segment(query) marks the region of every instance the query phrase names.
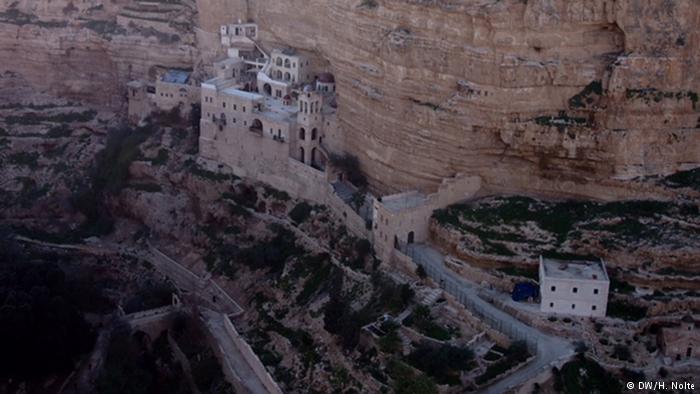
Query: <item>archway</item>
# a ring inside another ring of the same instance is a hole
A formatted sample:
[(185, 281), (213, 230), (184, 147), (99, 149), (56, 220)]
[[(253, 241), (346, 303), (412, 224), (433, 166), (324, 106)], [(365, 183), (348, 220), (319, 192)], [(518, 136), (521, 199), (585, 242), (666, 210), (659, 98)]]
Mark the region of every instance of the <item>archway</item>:
[(301, 140), (305, 140), (305, 129), (303, 128), (301, 128), (299, 132), (299, 139)]
[(291, 64), (289, 59), (285, 59), (284, 63), (284, 67), (289, 68), (291, 67)]
[(263, 87), (264, 93), (271, 96), (272, 95), (272, 91), (271, 86), (269, 83), (265, 83)]
[(411, 230), (408, 234), (407, 239), (407, 243), (410, 244), (414, 243), (414, 232), (412, 231)]
[(262, 122), (258, 119), (254, 119), (250, 127), (250, 131), (253, 132), (257, 133), (262, 134), (263, 130), (263, 126)]
[(290, 81), (291, 79), (291, 74), (289, 72), (285, 72), (284, 76), (284, 80), (286, 81)]
[(316, 140), (317, 136), (317, 130), (315, 127), (313, 130), (312, 128), (311, 136), (311, 140)]
[(304, 149), (305, 148), (301, 147), (299, 149), (299, 160), (303, 163), (305, 163), (305, 154)]

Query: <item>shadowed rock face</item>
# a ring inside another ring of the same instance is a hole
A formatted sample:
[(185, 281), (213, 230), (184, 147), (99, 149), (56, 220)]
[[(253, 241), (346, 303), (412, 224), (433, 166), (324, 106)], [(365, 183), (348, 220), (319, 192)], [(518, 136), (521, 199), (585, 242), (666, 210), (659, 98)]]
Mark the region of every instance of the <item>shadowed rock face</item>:
[(582, 2), (571, 0), (284, 0), (214, 0), (184, 6), (179, 18), (192, 24), (184, 27), (177, 43), (151, 37), (143, 40), (144, 32), (91, 34), (78, 17), (108, 19), (124, 13), (131, 3), (110, 5), (89, 14), (88, 8), (65, 13), (66, 1), (23, 1), (18, 8), (36, 13), (43, 20), (69, 21), (67, 27), (43, 27), (35, 25), (0, 24), (0, 58), (9, 60), (9, 69), (29, 74), (28, 79), (57, 91), (111, 106), (120, 105), (123, 82), (146, 73), (154, 65), (191, 66), (215, 56), (217, 26), (235, 19), (253, 19), (260, 25), (262, 42), (267, 46), (290, 45), (313, 53), (317, 64), (325, 64), (334, 72), (340, 93), (339, 113), (348, 151), (358, 156), (374, 190), (383, 193), (414, 188), (433, 189), (441, 179), (460, 172), (483, 175), (486, 187), (494, 191), (614, 198), (637, 194), (636, 186), (622, 180), (640, 176), (666, 174), (698, 165), (700, 102), (697, 76), (700, 12), (692, 0), (645, 2), (637, 0), (599, 0)]

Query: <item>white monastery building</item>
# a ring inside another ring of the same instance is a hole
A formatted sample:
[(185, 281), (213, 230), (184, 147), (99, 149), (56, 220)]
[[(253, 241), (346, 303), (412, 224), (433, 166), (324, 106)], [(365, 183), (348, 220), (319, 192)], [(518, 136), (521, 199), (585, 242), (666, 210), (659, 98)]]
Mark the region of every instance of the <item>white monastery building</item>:
[(540, 257), (539, 273), (540, 283), (541, 304), (540, 308), (542, 312), (580, 316), (605, 317), (609, 290), (609, 280), (603, 260), (597, 262), (591, 261), (567, 261)]

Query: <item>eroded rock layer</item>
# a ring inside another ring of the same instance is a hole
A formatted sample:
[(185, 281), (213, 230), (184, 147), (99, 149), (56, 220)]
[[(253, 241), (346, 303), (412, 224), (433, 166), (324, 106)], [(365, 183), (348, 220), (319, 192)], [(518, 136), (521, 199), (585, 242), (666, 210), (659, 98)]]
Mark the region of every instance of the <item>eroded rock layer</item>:
[[(196, 66), (201, 56), (214, 57), (217, 27), (234, 19), (252, 19), (259, 24), (264, 46), (293, 46), (309, 52), (332, 69), (339, 85), (339, 115), (348, 151), (358, 156), (376, 191), (384, 193), (415, 188), (434, 189), (441, 179), (458, 173), (479, 174), (493, 191), (611, 198), (632, 196), (639, 192), (624, 181), (632, 178), (669, 173), (698, 166), (700, 162), (700, 84), (698, 73), (700, 11), (693, 0), (663, 1), (621, 0), (318, 0), (221, 0), (179, 4), (181, 18), (190, 18), (191, 25), (168, 23), (152, 27), (160, 32), (180, 35), (178, 41), (148, 31), (137, 22), (124, 19), (139, 2), (112, 2), (95, 11), (84, 4), (70, 6), (63, 1), (24, 0), (15, 9), (38, 15), (42, 21), (56, 20), (68, 26), (1, 23), (0, 56), (11, 69), (29, 74), (28, 79), (56, 90), (104, 104), (118, 103), (123, 82), (154, 65)], [(126, 28), (95, 36), (82, 20), (96, 15)], [(163, 26), (183, 30), (170, 33)]]

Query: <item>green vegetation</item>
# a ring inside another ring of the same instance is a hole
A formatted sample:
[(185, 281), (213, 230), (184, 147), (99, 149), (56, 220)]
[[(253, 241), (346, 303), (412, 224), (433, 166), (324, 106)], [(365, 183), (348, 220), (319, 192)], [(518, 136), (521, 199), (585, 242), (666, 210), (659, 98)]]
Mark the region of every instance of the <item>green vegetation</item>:
[(24, 166), (28, 167), (32, 170), (38, 169), (38, 163), (39, 153), (35, 152), (26, 152), (22, 151), (9, 155), (8, 158), (10, 163), (17, 166)]
[(541, 126), (552, 126), (556, 127), (559, 132), (563, 132), (569, 127), (590, 127), (591, 125), (589, 119), (584, 117), (571, 117), (563, 111), (561, 110), (557, 116), (539, 116), (534, 119), (535, 123)]
[(393, 387), (396, 394), (438, 394), (439, 392), (435, 383), (432, 379), (421, 373), (418, 373), (409, 366), (399, 360), (393, 359), (388, 362), (387, 371), (393, 382)]
[(71, 235), (75, 238), (82, 238), (94, 235), (103, 235), (111, 232), (113, 227), (113, 220), (108, 209), (103, 205), (107, 196), (115, 194), (122, 190), (127, 184), (129, 173), (128, 169), (132, 162), (141, 156), (140, 145), (156, 131), (150, 125), (133, 130), (125, 127), (109, 131), (105, 148), (97, 155), (95, 167), (92, 172), (89, 183), (82, 186), (73, 197), (73, 204), (84, 215), (86, 220), (78, 231)]
[(700, 168), (696, 168), (691, 170), (677, 172), (669, 176), (664, 179), (664, 183), (669, 187), (674, 188), (691, 188), (695, 190), (700, 191)]
[(135, 190), (144, 192), (149, 193), (153, 193), (162, 192), (162, 187), (159, 185), (155, 183), (138, 183), (136, 184), (132, 184), (128, 185), (128, 188)]
[(615, 394), (622, 392), (620, 381), (597, 363), (579, 354), (576, 359), (567, 363), (562, 366), (561, 370), (553, 369), (555, 380), (554, 389), (558, 392), (565, 394), (582, 394), (595, 392)]
[(389, 278), (380, 273), (372, 274), (373, 293), (368, 303), (358, 310), (351, 308), (352, 299), (342, 292), (343, 278), (342, 271), (338, 270), (329, 280), (329, 302), (325, 305), (324, 327), (327, 331), (340, 337), (342, 346), (348, 349), (354, 349), (358, 343), (361, 327), (375, 320), (384, 313), (398, 313), (406, 308), (413, 301), (414, 293), (408, 284), (398, 285)]
[(310, 276), (304, 283), (302, 291), (297, 295), (296, 300), (297, 304), (302, 305), (308, 303), (311, 298), (327, 285), (328, 279), (331, 275), (332, 271), (336, 269), (330, 261), (330, 256), (327, 254), (322, 254), (318, 255), (305, 257), (300, 264), (304, 264), (311, 272)]
[(537, 281), (539, 280), (539, 273), (537, 267), (529, 268), (523, 268), (515, 266), (510, 266), (506, 267), (502, 267), (497, 269), (498, 271), (511, 276), (518, 276), (530, 279)]
[(202, 168), (193, 161), (186, 162), (189, 167), (189, 171), (194, 175), (200, 178), (217, 182), (232, 181), (239, 179), (234, 175), (230, 174), (226, 174), (215, 172), (210, 171)]
[(619, 318), (624, 320), (637, 321), (646, 317), (648, 308), (630, 303), (620, 299), (614, 299), (608, 303), (607, 310), (607, 316)]
[(154, 166), (160, 166), (164, 165), (168, 162), (169, 156), (168, 150), (163, 148), (160, 148), (157, 155), (155, 158), (149, 160), (150, 164)]
[(388, 321), (382, 324), (381, 328), (386, 334), (380, 338), (379, 337), (378, 343), (379, 347), (382, 352), (392, 354), (396, 353), (400, 351), (402, 342), (398, 334), (398, 324)]
[(97, 112), (93, 110), (86, 110), (82, 112), (61, 113), (53, 115), (40, 114), (35, 112), (28, 113), (20, 115), (13, 115), (5, 118), (5, 122), (9, 125), (19, 124), (22, 125), (37, 125), (43, 122), (50, 122), (62, 124), (76, 122), (88, 122), (93, 120), (97, 114)]
[(452, 335), (451, 330), (436, 323), (430, 313), (430, 309), (423, 305), (417, 305), (410, 316), (403, 321), (406, 326), (414, 326), (418, 331), (427, 336), (438, 340), (445, 341), (451, 339)]
[(515, 341), (504, 352), (504, 357), (494, 363), (489, 365), (484, 373), (476, 378), (475, 381), (478, 385), (482, 385), (486, 383), (526, 361), (531, 356), (524, 341)]
[[(479, 252), (505, 256), (515, 255), (507, 243), (515, 243), (526, 246), (531, 252), (530, 258), (541, 254), (564, 253), (571, 257), (588, 257), (586, 251), (572, 250), (568, 253), (563, 245), (569, 241), (581, 239), (583, 234), (597, 233), (604, 246), (613, 249), (625, 248), (635, 244), (654, 245), (676, 244), (679, 237), (695, 238), (694, 234), (686, 228), (665, 223), (665, 217), (687, 220), (687, 216), (698, 210), (694, 204), (655, 201), (624, 201), (605, 203), (586, 201), (568, 201), (552, 202), (514, 196), (487, 199), (468, 204), (458, 204), (434, 211), (433, 216), (439, 224), (455, 228), (465, 233), (476, 235), (483, 245), (473, 245)], [(530, 232), (533, 225), (543, 233), (532, 236), (523, 235)]]
[(266, 325), (266, 330), (276, 332), (289, 340), (291, 344), (302, 356), (302, 361), (307, 369), (322, 359), (316, 350), (316, 345), (310, 333), (300, 329), (292, 329), (285, 326), (264, 312), (261, 312), (261, 321)]
[(586, 108), (595, 101), (595, 96), (601, 96), (603, 93), (602, 84), (600, 80), (595, 80), (590, 83), (580, 92), (574, 96), (569, 99), (569, 108)]
[(678, 101), (683, 99), (687, 99), (691, 101), (694, 109), (696, 109), (698, 101), (700, 100), (698, 93), (693, 91), (679, 91), (675, 92), (669, 91), (661, 91), (655, 88), (644, 88), (640, 89), (626, 89), (626, 96), (628, 100), (641, 100), (648, 104), (653, 101), (653, 102), (658, 103), (665, 99), (674, 99)]
[(475, 365), (473, 361), (474, 355), (470, 348), (462, 347), (457, 347), (449, 344), (437, 345), (424, 341), (412, 352), (406, 357), (409, 364), (431, 376), (439, 384), (460, 385), (460, 372), (472, 369)]
[(84, 23), (82, 27), (89, 29), (94, 31), (104, 38), (110, 40), (112, 35), (124, 35), (127, 31), (122, 27), (118, 25), (115, 21), (99, 20), (89, 20)]
[(290, 219), (297, 225), (301, 224), (308, 219), (312, 210), (312, 206), (306, 202), (302, 201), (295, 206), (289, 213)]
[(270, 186), (264, 185), (263, 184), (264, 192), (264, 196), (267, 198), (273, 198), (280, 201), (289, 201), (291, 198), (287, 192), (283, 191), (281, 191)]

